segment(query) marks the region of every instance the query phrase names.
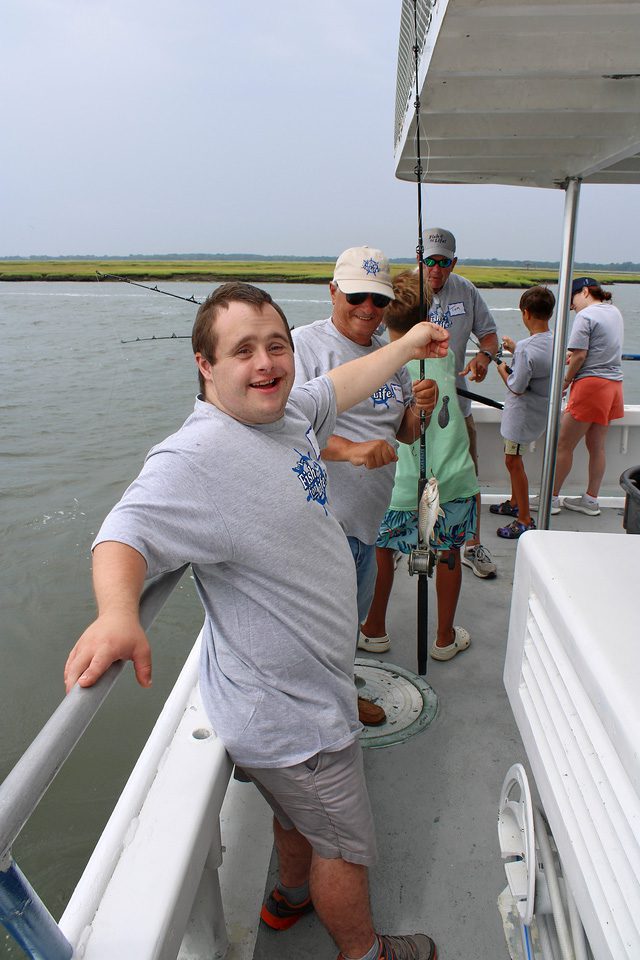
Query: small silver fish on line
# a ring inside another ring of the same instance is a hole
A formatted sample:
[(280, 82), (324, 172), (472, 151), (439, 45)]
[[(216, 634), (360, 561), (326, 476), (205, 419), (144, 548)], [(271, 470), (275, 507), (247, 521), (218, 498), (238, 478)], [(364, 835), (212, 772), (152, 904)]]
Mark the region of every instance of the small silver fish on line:
[(438, 483), (436, 477), (431, 477), (426, 483), (419, 503), (418, 514), (418, 528), (420, 541), (424, 546), (428, 548), (429, 542), (438, 517), (444, 516), (444, 512), (440, 507)]

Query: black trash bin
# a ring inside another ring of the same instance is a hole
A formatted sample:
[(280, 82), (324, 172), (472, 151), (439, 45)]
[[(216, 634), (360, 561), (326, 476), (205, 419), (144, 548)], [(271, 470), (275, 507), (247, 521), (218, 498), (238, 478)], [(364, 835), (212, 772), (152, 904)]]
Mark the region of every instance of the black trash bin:
[(628, 469), (621, 474), (620, 479), (620, 483), (626, 494), (623, 526), (628, 534), (640, 534), (640, 466), (636, 466)]

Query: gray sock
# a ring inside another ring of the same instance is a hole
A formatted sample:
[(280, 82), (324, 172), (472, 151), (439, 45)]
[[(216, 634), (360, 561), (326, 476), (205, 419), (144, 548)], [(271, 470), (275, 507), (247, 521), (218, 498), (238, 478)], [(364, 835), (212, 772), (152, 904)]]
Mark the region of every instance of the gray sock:
[(308, 899), (309, 895), (309, 884), (307, 880), (303, 885), (296, 887), (286, 887), (280, 881), (277, 885), (277, 887), (280, 892), (292, 906), (298, 906)]
[(344, 955), (344, 960), (378, 960), (380, 949), (380, 944), (377, 936), (376, 936), (373, 944), (369, 951), (368, 951), (360, 958), (349, 958)]

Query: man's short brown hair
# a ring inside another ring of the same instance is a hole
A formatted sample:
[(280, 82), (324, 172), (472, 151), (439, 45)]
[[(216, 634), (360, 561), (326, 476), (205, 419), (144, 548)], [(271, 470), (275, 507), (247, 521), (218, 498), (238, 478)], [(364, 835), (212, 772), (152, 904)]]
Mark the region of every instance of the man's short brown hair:
[[(385, 310), (383, 319), (389, 329), (400, 334), (405, 333), (420, 321), (420, 278), (417, 271), (408, 270), (400, 273), (393, 278), (394, 299)], [(428, 284), (423, 280), (424, 314), (423, 319), (428, 319), (428, 309), (432, 301), (432, 293)]]
[[(259, 311), (268, 305), (272, 306), (282, 319), (290, 346), (294, 349), (290, 330), (287, 319), (282, 309), (265, 290), (244, 282), (233, 281), (221, 284), (199, 307), (192, 331), (192, 347), (194, 355), (199, 353), (213, 365), (215, 361), (215, 351), (217, 339), (215, 329), (215, 321), (220, 312), (227, 309), (234, 301), (254, 305)], [(205, 384), (203, 375), (199, 372), (200, 391), (204, 394)]]

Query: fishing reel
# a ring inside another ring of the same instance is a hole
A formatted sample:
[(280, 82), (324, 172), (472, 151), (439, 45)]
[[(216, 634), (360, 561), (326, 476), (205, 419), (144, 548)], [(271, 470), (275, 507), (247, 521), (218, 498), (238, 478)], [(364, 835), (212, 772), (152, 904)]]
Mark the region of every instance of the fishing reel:
[(411, 549), (408, 560), (408, 569), (410, 575), (426, 575), (431, 578), (437, 560), (436, 553), (430, 549), (421, 549), (422, 548)]
[(451, 571), (455, 566), (455, 558), (451, 552), (446, 558), (439, 558), (436, 552), (430, 549), (425, 550), (420, 548), (416, 548), (410, 552), (408, 560), (408, 568), (410, 575), (426, 575), (431, 579), (436, 563), (445, 563)]

